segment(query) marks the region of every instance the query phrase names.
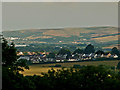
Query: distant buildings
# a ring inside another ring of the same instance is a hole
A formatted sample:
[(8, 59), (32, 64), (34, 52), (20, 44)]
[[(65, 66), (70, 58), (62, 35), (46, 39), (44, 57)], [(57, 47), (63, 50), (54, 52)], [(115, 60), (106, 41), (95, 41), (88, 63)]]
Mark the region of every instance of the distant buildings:
[(63, 55), (57, 55), (56, 53), (55, 58), (48, 58), (47, 55), (49, 55), (49, 52), (36, 52), (38, 53), (34, 52), (27, 52), (26, 51), (27, 55), (24, 54), (24, 52), (17, 52), (17, 55), (20, 56), (18, 60), (22, 59), (26, 59), (26, 60), (31, 62), (32, 63), (37, 63), (52, 62), (63, 62), (68, 61), (66, 62), (73, 61), (77, 61), (92, 60), (96, 60), (102, 58), (100, 59), (105, 58), (109, 58), (107, 59), (111, 58), (115, 58), (114, 59), (119, 57), (116, 55), (112, 55), (111, 53), (105, 54), (93, 54), (95, 53), (87, 54), (76, 54), (78, 55), (72, 54), (71, 57), (69, 59), (65, 59), (67, 58), (67, 54)]
[(15, 45), (15, 47), (26, 47), (28, 45)]

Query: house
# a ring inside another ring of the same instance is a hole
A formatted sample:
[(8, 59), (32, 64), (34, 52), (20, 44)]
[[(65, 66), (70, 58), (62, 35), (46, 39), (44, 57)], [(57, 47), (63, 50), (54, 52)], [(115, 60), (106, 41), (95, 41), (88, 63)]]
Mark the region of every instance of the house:
[(23, 52), (17, 52), (17, 56), (24, 55)]
[(112, 55), (109, 57), (114, 58), (118, 58), (118, 55), (114, 54), (116, 55)]
[(111, 56), (111, 53), (109, 53), (105, 56), (108, 58), (112, 57)]
[(97, 58), (97, 54), (96, 55), (95, 53), (94, 58)]
[(64, 62), (65, 58), (61, 57), (56, 57), (56, 62)]
[(116, 55), (114, 55), (114, 58), (118, 58), (118, 56)]
[(28, 55), (32, 55), (32, 53), (31, 52), (27, 52)]
[(67, 61), (79, 61), (77, 59), (71, 58)]
[(32, 63), (40, 63), (40, 61), (38, 60), (33, 60)]
[(61, 62), (61, 60), (56, 60), (56, 62)]
[(67, 55), (68, 54), (62, 55), (60, 54), (55, 57), (58, 58), (66, 59)]
[(55, 62), (55, 59), (53, 58), (46, 58), (46, 61), (49, 62)]
[(23, 59), (30, 60), (30, 57), (28, 56), (21, 55), (18, 59), (18, 60)]
[(104, 57), (104, 54), (102, 54), (101, 57)]
[(83, 60), (85, 60), (92, 59), (93, 55), (91, 54), (83, 54), (82, 59)]

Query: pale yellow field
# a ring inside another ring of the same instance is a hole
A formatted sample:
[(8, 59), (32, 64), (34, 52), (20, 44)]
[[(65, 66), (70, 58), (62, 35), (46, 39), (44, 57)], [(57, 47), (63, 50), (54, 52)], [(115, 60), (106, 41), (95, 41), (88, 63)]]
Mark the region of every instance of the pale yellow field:
[[(27, 75), (40, 75), (42, 72), (47, 73), (49, 69), (50, 71), (51, 67), (48, 66), (54, 66), (54, 65), (58, 64), (62, 66), (63, 67), (68, 68), (73, 67), (74, 64), (81, 65), (82, 66), (83, 65), (87, 66), (85, 65), (94, 65), (95, 66), (100, 65), (113, 66), (117, 66), (118, 62), (120, 62), (120, 60), (114, 60), (116, 61), (113, 60), (111, 61), (96, 61), (88, 62), (90, 61), (84, 62), (77, 62), (65, 63), (61, 63), (47, 64), (37, 64), (29, 66), (30, 69), (28, 70), (24, 70), (26, 71), (22, 72), (22, 74)], [(61, 67), (52, 67), (55, 69), (53, 70), (61, 69)]]
[[(52, 68), (48, 67), (40, 67), (33, 65), (35, 66), (30, 66), (29, 68), (31, 69), (27, 70), (23, 71), (25, 72), (21, 72), (22, 74), (26, 76), (27, 75), (41, 75), (41, 73), (47, 73), (49, 69), (50, 70)], [(62, 68), (54, 68), (54, 70), (60, 69)]]
[(93, 40), (100, 41), (100, 42), (104, 42), (114, 40), (118, 40), (118, 35), (114, 36), (110, 36), (97, 38), (93, 38)]

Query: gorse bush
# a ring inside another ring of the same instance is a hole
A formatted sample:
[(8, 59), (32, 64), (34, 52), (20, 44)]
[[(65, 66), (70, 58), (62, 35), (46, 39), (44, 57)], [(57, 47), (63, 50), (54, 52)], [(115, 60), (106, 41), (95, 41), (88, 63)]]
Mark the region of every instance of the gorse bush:
[(84, 64), (83, 66), (76, 64), (75, 65), (74, 63), (73, 68), (79, 68), (79, 69), (84, 67)]
[(61, 67), (61, 65), (59, 64), (57, 64), (53, 67)]

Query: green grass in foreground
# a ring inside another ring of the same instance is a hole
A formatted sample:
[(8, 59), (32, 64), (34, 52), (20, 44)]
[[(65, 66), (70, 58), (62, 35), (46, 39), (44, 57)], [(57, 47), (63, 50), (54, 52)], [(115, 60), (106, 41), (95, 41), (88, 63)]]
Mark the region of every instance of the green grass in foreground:
[(50, 70), (52, 67), (50, 66), (56, 66), (54, 65), (58, 64), (62, 66), (60, 67), (53, 67), (55, 69), (53, 70), (62, 69), (60, 68), (62, 67), (69, 68), (74, 66), (72, 65), (76, 65), (75, 64), (83, 66), (84, 64), (84, 66), (91, 65), (96, 66), (100, 65), (104, 65), (110, 67), (108, 66), (113, 67), (117, 66), (117, 65), (119, 61), (120, 60), (112, 60), (110, 61), (95, 61), (89, 62), (91, 61), (83, 62), (75, 62), (65, 63), (61, 63), (47, 64), (34, 64), (29, 66), (30, 69), (29, 70), (25, 70), (25, 71), (21, 73), (25, 75), (25, 76), (28, 75), (36, 75), (34, 74), (39, 75), (41, 75), (42, 71), (43, 73), (47, 73), (49, 69)]

